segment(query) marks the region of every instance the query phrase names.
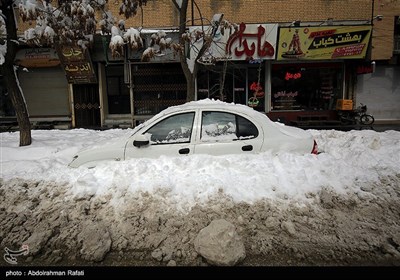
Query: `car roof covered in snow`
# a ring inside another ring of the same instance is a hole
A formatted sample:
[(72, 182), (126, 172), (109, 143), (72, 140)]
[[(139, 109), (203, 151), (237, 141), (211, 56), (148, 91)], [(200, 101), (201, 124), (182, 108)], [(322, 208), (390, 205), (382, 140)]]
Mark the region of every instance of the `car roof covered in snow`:
[(138, 131), (150, 121), (153, 121), (163, 117), (164, 116), (173, 113), (188, 110), (204, 109), (215, 110), (226, 110), (238, 113), (249, 116), (254, 119), (262, 123), (263, 122), (271, 124), (276, 127), (275, 123), (270, 120), (267, 115), (262, 112), (257, 111), (250, 107), (245, 105), (232, 103), (228, 103), (223, 101), (211, 99), (203, 99), (196, 101), (192, 101), (179, 105), (174, 106), (170, 106), (143, 123), (138, 126), (136, 126), (132, 134), (134, 134)]
[(209, 99), (203, 99), (201, 100), (188, 102), (184, 104), (180, 105), (172, 106), (164, 110), (154, 117), (157, 118), (170, 113), (177, 112), (182, 110), (199, 109), (213, 109), (230, 110), (250, 116), (254, 118), (260, 118), (262, 115), (266, 119), (268, 119), (266, 115), (262, 113), (257, 111), (250, 107), (245, 105), (225, 102), (219, 100)]

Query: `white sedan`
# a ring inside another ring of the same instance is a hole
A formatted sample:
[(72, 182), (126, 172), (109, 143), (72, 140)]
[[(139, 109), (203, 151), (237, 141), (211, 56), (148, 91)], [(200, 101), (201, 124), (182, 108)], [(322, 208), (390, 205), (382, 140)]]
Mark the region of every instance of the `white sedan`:
[(156, 158), (162, 155), (179, 157), (194, 154), (204, 154), (217, 155), (255, 153), (270, 151), (274, 153), (284, 152), (309, 153), (317, 154), (317, 144), (310, 133), (302, 129), (273, 122), (265, 115), (247, 106), (206, 99), (167, 108), (144, 123), (136, 127), (132, 135), (101, 146), (92, 147), (81, 151), (76, 154), (69, 166), (74, 167), (84, 166), (93, 168), (99, 162), (112, 160), (117, 161), (140, 157)]

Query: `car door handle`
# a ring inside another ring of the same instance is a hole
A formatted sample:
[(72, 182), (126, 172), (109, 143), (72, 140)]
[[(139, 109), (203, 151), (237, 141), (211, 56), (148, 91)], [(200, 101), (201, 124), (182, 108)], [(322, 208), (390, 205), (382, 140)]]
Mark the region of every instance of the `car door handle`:
[(190, 150), (189, 148), (184, 148), (179, 150), (179, 154), (189, 154)]
[(251, 145), (245, 145), (247, 146), (242, 146), (242, 151), (252, 151), (253, 150), (253, 146)]

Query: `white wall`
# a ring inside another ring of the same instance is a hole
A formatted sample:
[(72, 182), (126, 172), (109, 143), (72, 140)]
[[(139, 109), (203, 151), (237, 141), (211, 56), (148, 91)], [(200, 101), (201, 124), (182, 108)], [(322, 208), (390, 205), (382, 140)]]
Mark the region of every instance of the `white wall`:
[(400, 120), (400, 67), (392, 65), (377, 65), (374, 73), (359, 75), (356, 92), (356, 102), (358, 106), (361, 103), (366, 104), (368, 108), (368, 113), (374, 116), (376, 120)]

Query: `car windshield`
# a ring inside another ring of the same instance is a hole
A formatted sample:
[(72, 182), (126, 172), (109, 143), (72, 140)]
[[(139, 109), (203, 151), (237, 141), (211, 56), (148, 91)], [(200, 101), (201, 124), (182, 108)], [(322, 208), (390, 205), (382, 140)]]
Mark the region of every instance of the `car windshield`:
[(194, 112), (188, 112), (190, 113), (177, 114), (162, 120), (154, 125), (148, 130), (145, 133), (150, 135), (150, 144), (162, 144), (181, 143), (185, 143), (190, 142), (191, 135), (194, 117)]

